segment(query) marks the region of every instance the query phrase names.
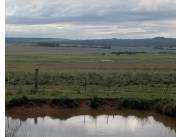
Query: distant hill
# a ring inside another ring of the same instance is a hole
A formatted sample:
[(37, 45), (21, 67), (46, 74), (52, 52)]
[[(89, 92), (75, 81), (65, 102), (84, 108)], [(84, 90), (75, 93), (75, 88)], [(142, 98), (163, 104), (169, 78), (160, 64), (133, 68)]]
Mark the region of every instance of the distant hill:
[(18, 38), (14, 37), (6, 37), (5, 39), (6, 43), (29, 43), (44, 42), (52, 42), (56, 41), (60, 42), (61, 41), (65, 41), (69, 39), (64, 39), (58, 38), (60, 39), (56, 38), (22, 38), (16, 37)]
[(62, 46), (85, 47), (103, 47), (107, 48), (116, 47), (149, 47), (160, 48), (164, 47), (175, 48), (176, 46), (176, 38), (170, 38), (158, 37), (154, 37), (156, 38), (138, 39), (114, 39), (116, 38), (110, 39), (100, 39), (82, 40), (72, 40), (66, 39), (48, 38), (6, 38), (6, 44), (28, 44), (26, 43), (32, 44), (38, 46), (50, 46), (48, 47), (54, 46), (58, 47)]
[(106, 45), (113, 46), (130, 47), (160, 47), (176, 47), (176, 39), (174, 38), (168, 38), (158, 37), (154, 37), (156, 38), (146, 39), (100, 39), (96, 40), (98, 39), (90, 40), (77, 40), (67, 41), (64, 43), (75, 44), (86, 44), (90, 46), (99, 45)]

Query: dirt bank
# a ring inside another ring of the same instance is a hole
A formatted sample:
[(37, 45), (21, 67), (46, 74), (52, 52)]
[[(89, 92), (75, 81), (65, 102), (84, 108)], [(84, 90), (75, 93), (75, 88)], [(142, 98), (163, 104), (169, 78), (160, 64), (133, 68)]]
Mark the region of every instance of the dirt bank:
[[(10, 111), (14, 109), (27, 110), (31, 107), (32, 114), (33, 113), (38, 115), (39, 113), (44, 114), (46, 114), (46, 112), (52, 111), (50, 108), (57, 108), (53, 110), (54, 111), (57, 109), (59, 112), (60, 110), (68, 115), (69, 112), (64, 110), (70, 110), (71, 114), (75, 109), (78, 112), (89, 112), (93, 113), (93, 111), (97, 110), (102, 111), (113, 112), (126, 109), (137, 110), (141, 110), (152, 111), (167, 115), (174, 117), (176, 116), (176, 108), (175, 101), (171, 99), (172, 100), (158, 99), (154, 100), (132, 99), (127, 99), (122, 98), (114, 99), (104, 99), (93, 97), (95, 98), (87, 99), (76, 99), (64, 98), (44, 99), (30, 99), (24, 96), (20, 98), (15, 98), (6, 102), (6, 107), (8, 111)], [(28, 114), (31, 113), (30, 111), (24, 111)], [(38, 110), (41, 109), (41, 111), (37, 111), (37, 112), (34, 110)]]

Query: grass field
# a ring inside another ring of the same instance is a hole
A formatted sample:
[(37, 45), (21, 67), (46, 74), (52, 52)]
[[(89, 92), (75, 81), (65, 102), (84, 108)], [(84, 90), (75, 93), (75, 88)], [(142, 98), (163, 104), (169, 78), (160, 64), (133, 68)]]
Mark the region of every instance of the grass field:
[(168, 73), (171, 72), (175, 72), (175, 54), (159, 54), (156, 52), (151, 52), (143, 54), (130, 55), (126, 54), (122, 55), (115, 55), (110, 53), (118, 49), (111, 49), (113, 50), (108, 49), (72, 48), (63, 48), (33, 47), (29, 47), (15, 46), (13, 47), (6, 47), (6, 71), (9, 72), (9, 71), (32, 72), (34, 68), (39, 68), (41, 72), (68, 72), (72, 73), (81, 72), (98, 72), (96, 73), (105, 72), (105, 73), (112, 72), (122, 73), (125, 72), (164, 72)]
[[(176, 92), (176, 54), (156, 51), (152, 49), (145, 49), (133, 50), (136, 51), (147, 51), (144, 53), (130, 54), (121, 54), (117, 55), (112, 53), (120, 50), (124, 52), (120, 49), (76, 48), (60, 48), (20, 46), (8, 46), (6, 49), (6, 100), (7, 102), (15, 98), (18, 98), (24, 96), (34, 99), (49, 99), (65, 97), (77, 99), (87, 99), (95, 97), (104, 98), (124, 98), (152, 100), (153, 99), (169, 99), (175, 102)], [(39, 68), (39, 89), (37, 93), (33, 93), (34, 73), (34, 69)]]

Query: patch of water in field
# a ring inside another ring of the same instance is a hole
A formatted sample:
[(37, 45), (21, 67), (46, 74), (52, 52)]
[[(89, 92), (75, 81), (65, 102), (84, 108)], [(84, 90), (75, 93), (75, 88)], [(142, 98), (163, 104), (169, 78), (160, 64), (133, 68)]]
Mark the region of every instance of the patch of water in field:
[(104, 60), (100, 60), (103, 62), (112, 62), (113, 60), (106, 59)]
[[(20, 137), (175, 137), (176, 135), (175, 127), (171, 126), (175, 124), (175, 119), (163, 119), (163, 121), (156, 120), (153, 116), (148, 116), (144, 118), (138, 117), (132, 115), (128, 116), (116, 115), (99, 115), (94, 117), (89, 115), (81, 115), (77, 116), (73, 116), (68, 118), (53, 118), (48, 116), (42, 117), (22, 119), (18, 118), (13, 118), (10, 116), (6, 116), (6, 137)], [(164, 122), (164, 120), (168, 120)]]

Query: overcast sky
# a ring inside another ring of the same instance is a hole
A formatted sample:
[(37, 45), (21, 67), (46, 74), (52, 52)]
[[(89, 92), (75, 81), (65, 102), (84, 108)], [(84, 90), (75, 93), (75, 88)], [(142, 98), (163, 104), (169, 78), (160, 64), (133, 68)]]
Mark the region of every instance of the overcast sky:
[(51, 37), (58, 38), (81, 39), (108, 38), (149, 38), (158, 36), (171, 37), (176, 37), (176, 0), (6, 0), (6, 37)]

